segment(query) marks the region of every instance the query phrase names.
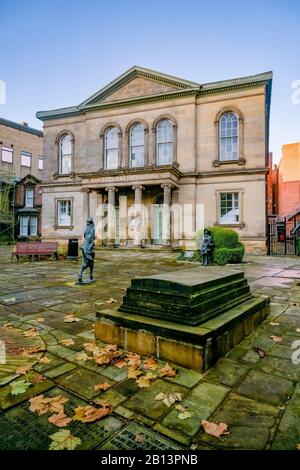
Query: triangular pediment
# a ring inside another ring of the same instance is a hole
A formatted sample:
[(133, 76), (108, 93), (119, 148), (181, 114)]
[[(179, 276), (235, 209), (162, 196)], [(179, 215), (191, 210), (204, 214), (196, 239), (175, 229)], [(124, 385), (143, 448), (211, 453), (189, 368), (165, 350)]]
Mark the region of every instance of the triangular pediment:
[(128, 100), (173, 92), (194, 88), (198, 88), (199, 84), (168, 75), (163, 74), (139, 67), (135, 66), (130, 69), (115, 80), (80, 104), (79, 108), (84, 108), (96, 105), (102, 103), (118, 102), (119, 101)]

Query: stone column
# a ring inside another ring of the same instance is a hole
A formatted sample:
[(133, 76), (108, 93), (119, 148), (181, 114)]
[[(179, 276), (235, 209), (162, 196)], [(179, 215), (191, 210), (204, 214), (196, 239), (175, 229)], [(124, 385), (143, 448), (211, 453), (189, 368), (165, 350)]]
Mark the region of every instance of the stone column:
[(128, 212), (127, 199), (127, 195), (124, 193), (119, 195), (119, 204), (120, 236), (120, 244), (121, 246), (125, 246), (127, 245), (128, 237)]
[(179, 189), (174, 189), (172, 192), (172, 208), (170, 220), (171, 222), (171, 245), (175, 248), (179, 246), (179, 241), (182, 237), (182, 212), (181, 207), (179, 203)]
[(164, 193), (164, 198), (163, 219), (163, 245), (168, 246), (170, 246), (171, 242), (171, 237), (170, 226), (171, 228), (170, 219), (170, 213), (171, 197), (172, 185), (170, 184), (161, 184), (162, 189), (163, 187)]
[(108, 191), (108, 205), (107, 226), (107, 246), (115, 246), (116, 224), (115, 201), (115, 194), (117, 190), (118, 189), (113, 186), (105, 188), (105, 190)]
[(137, 246), (141, 246), (142, 242), (143, 234), (143, 230), (142, 209), (142, 190), (145, 188), (141, 185), (135, 185), (131, 187), (135, 192), (135, 234), (134, 245)]

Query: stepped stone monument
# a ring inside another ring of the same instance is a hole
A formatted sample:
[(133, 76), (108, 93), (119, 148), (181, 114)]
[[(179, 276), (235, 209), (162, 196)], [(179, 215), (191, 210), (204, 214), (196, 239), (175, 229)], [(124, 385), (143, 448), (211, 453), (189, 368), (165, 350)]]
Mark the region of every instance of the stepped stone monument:
[(223, 356), (246, 336), (269, 314), (269, 296), (253, 296), (243, 272), (237, 270), (212, 266), (207, 266), (181, 270), (133, 279), (118, 310), (102, 310), (97, 313), (96, 338), (140, 354), (151, 355), (199, 371), (205, 371), (219, 358)]

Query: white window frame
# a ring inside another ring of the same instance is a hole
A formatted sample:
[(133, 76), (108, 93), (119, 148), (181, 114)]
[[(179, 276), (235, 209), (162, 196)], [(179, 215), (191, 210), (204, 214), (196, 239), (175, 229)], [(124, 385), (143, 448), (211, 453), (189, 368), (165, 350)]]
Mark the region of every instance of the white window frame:
[[(34, 188), (30, 187), (31, 188), (25, 188), (25, 207), (33, 207), (34, 205)], [(28, 193), (32, 192), (32, 197), (28, 197)], [(32, 200), (32, 204), (27, 202), (29, 201), (27, 200)]]
[[(237, 161), (239, 160), (239, 118), (237, 114), (231, 111), (227, 111), (229, 112), (224, 112), (221, 116), (219, 120), (219, 158), (220, 162), (224, 162)], [(231, 122), (231, 126), (224, 129), (222, 129), (222, 125), (227, 115), (231, 115), (235, 119), (236, 123), (236, 127), (232, 125), (232, 119)], [(229, 144), (231, 148), (229, 152), (227, 148)], [(224, 144), (226, 148), (224, 153)], [(233, 140), (236, 139), (236, 142)]]
[(39, 155), (38, 158), (38, 170), (43, 170), (44, 162), (44, 157)]
[[(59, 142), (59, 174), (62, 175), (68, 175), (71, 173), (72, 169), (72, 163), (73, 147), (73, 143), (72, 136), (67, 133), (60, 137)], [(63, 141), (67, 136), (70, 140), (70, 153), (63, 154), (62, 152), (63, 146)]]
[[(105, 165), (105, 169), (111, 170), (116, 169), (118, 168), (119, 150), (119, 130), (117, 127), (113, 126), (111, 127), (105, 131), (104, 138), (104, 145)], [(108, 135), (113, 129), (116, 133), (116, 146), (114, 146), (108, 147), (108, 143), (107, 141)], [(111, 163), (110, 159), (110, 155), (114, 155), (113, 159), (113, 163)]]
[(31, 168), (32, 164), (32, 154), (30, 152), (22, 151), (21, 152), (21, 165), (22, 167)]
[[(173, 123), (171, 119), (162, 119), (157, 123), (156, 128), (156, 164), (159, 166), (172, 164), (174, 160), (174, 128)], [(165, 140), (160, 141), (159, 138), (159, 128), (164, 122), (168, 122), (171, 127), (172, 131), (172, 140), (167, 139)], [(160, 159), (160, 151), (161, 149), (164, 153), (166, 150), (166, 159), (164, 156)], [(170, 155), (169, 152), (169, 148), (171, 148), (172, 149)]]
[[(144, 167), (145, 163), (145, 128), (143, 124), (141, 123), (135, 123), (130, 129), (130, 167), (135, 168), (139, 168)], [(141, 129), (140, 133), (141, 131), (143, 138), (143, 143), (141, 144), (137, 144), (133, 142), (133, 134), (134, 130), (139, 126)], [(142, 150), (142, 157), (139, 161), (139, 159), (135, 160), (135, 154), (136, 156), (135, 150)]]
[(12, 164), (13, 164), (13, 148), (6, 147), (2, 147), (1, 150), (1, 161), (5, 163)]
[[(58, 199), (57, 202), (57, 226), (60, 227), (70, 227), (72, 224), (72, 200), (70, 199)], [(62, 208), (64, 208), (63, 212)]]
[[(21, 215), (19, 221), (19, 235), (22, 236), (28, 237), (29, 236), (37, 236), (38, 224), (38, 219), (37, 215)], [(33, 220), (35, 221), (33, 224)]]
[[(241, 225), (241, 197), (239, 191), (219, 191), (219, 225)], [(231, 210), (226, 212), (222, 216), (222, 211), (228, 209), (230, 205), (230, 198), (227, 197), (231, 194)], [(226, 196), (226, 198), (222, 198), (222, 196)]]

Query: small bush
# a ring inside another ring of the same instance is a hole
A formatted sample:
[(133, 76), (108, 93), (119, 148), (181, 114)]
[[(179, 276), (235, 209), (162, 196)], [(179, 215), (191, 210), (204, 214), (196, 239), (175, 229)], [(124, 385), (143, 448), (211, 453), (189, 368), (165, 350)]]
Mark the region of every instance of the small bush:
[[(239, 237), (237, 232), (232, 229), (221, 227), (213, 226), (209, 227), (214, 243), (214, 247), (213, 251), (212, 258), (213, 263), (220, 265), (224, 265), (228, 263), (241, 263), (244, 255), (244, 245), (239, 241)], [(203, 230), (199, 230), (196, 235), (196, 245), (198, 249), (200, 249), (203, 237)], [(199, 250), (198, 253), (199, 261), (201, 261), (201, 254)]]
[(244, 245), (240, 242), (238, 242), (238, 246), (234, 248), (229, 248), (225, 247), (215, 248), (213, 251), (213, 262), (219, 265), (225, 265), (228, 263), (241, 263), (244, 255)]

